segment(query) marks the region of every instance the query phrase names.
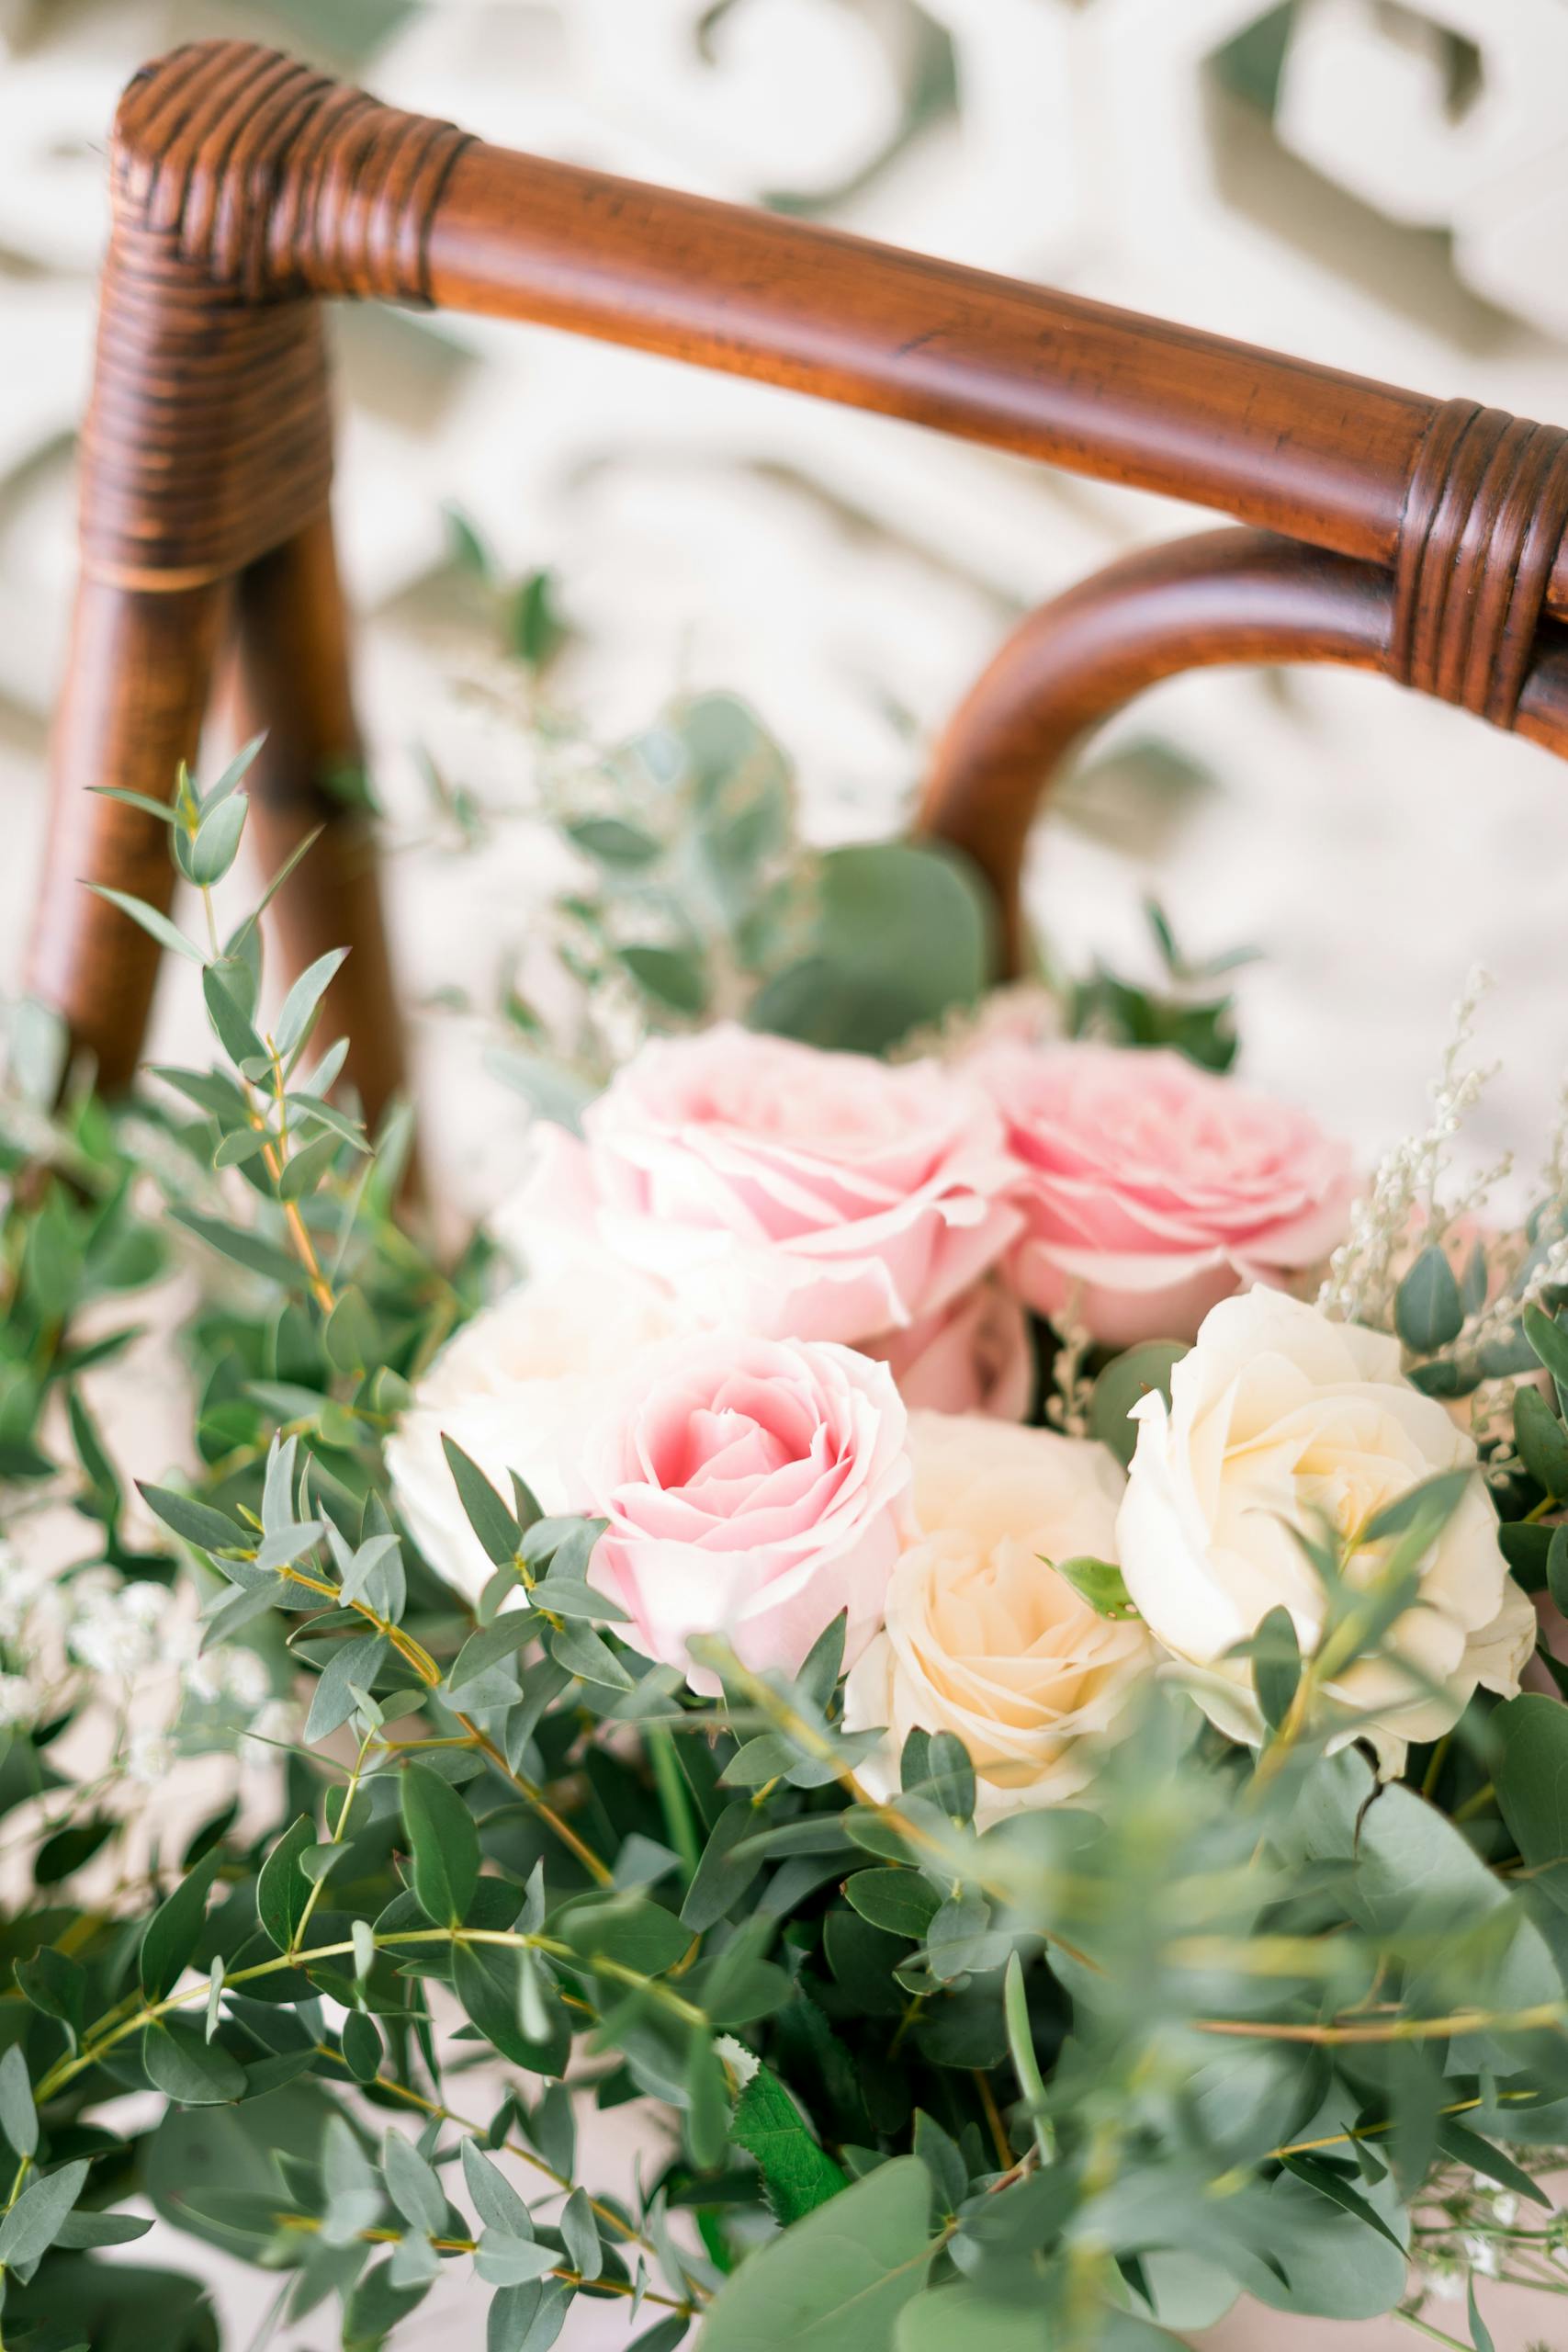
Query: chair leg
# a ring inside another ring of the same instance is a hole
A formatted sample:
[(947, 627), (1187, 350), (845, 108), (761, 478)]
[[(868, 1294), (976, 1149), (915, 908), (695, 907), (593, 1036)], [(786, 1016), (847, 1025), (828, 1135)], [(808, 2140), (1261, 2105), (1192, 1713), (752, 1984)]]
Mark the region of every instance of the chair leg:
[(124, 914), (85, 888), (88, 882), (117, 888), (168, 910), (175, 884), (164, 825), (148, 812), (103, 797), (88, 787), (111, 783), (159, 799), (169, 798), (179, 761), (195, 762), (224, 618), (228, 593), (220, 581), (172, 589), (127, 586), (87, 574), (81, 581), (52, 747), (50, 830), (26, 968), (26, 989), (62, 1014), (76, 1042), (95, 1058), (100, 1084), (112, 1092), (130, 1083), (140, 1056), (158, 969), (159, 947)]
[(271, 934), (288, 977), (336, 946), (351, 950), (324, 1001), (321, 1036), (349, 1036), (348, 1071), (372, 1124), (406, 1082), (401, 1034), (395, 1004), (372, 820), (336, 786), (358, 766), (361, 746), (351, 698), (347, 632), (330, 516), (325, 510), (282, 545), (248, 566), (233, 584), (236, 636), (236, 723), (243, 738), (265, 730), (265, 741), (250, 775), (251, 837), (265, 871), (270, 876), (315, 827), (321, 833), (273, 902)]

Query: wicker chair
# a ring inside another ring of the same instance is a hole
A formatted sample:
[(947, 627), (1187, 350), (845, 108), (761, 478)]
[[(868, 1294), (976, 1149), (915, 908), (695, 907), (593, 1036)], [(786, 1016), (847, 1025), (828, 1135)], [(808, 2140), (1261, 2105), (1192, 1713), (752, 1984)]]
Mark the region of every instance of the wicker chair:
[(330, 515), (332, 424), (320, 303), (369, 296), (538, 322), (790, 386), (1075, 469), (1207, 504), (1252, 527), (1208, 532), (1116, 564), (1024, 620), (954, 716), (933, 758), (919, 825), (966, 851), (991, 877), (1017, 954), (1019, 872), (1032, 815), (1071, 745), (1145, 686), (1181, 669), (1228, 662), (1327, 661), (1375, 670), (1568, 752), (1568, 434), (1462, 400), (1444, 401), (850, 236), (491, 147), (254, 45), (219, 41), (183, 47), (138, 74), (119, 106), (113, 142), (114, 227), (103, 277), (96, 375), (83, 443), (80, 588), (54, 748), (51, 832), (30, 953), (29, 986), (60, 1009), (112, 1087), (133, 1070), (157, 974), (155, 944), (81, 882), (100, 882), (166, 905), (174, 883), (158, 820), (85, 788), (107, 781), (162, 798), (196, 745), (218, 664), (233, 644), (243, 726), (267, 729), (253, 778), (254, 831), (276, 862), (316, 823), (326, 831), (277, 901), (284, 958), (295, 967), (334, 944), (354, 947), (328, 1003), (356, 1047), (353, 1073), (372, 1113), (400, 1080), (401, 1061), (372, 843), (367, 823), (324, 786), (358, 750)]

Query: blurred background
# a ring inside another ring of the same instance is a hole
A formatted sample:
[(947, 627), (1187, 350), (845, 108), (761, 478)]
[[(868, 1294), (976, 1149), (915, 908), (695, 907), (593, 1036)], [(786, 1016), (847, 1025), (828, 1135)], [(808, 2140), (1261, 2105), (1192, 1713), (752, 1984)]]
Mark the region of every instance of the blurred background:
[[(0, 0), (0, 798), (10, 852), (0, 876), (1, 986), (11, 979), (42, 815), (44, 742), (72, 587), (73, 429), (85, 396), (104, 212), (104, 144), (118, 85), (139, 61), (195, 34), (254, 34), (356, 74), (387, 97), (508, 143), (792, 212), (1164, 314), (1445, 395), (1461, 391), (1554, 422), (1568, 418), (1568, 0)], [(431, 843), (420, 746), (465, 782), (526, 798), (529, 740), (472, 682), (483, 666), (443, 508), (460, 506), (513, 575), (545, 569), (571, 636), (550, 689), (598, 739), (647, 721), (671, 691), (720, 684), (743, 692), (795, 756), (812, 829), (830, 838), (886, 831), (916, 786), (931, 732), (1018, 614), (1130, 544), (1187, 527), (1182, 512), (874, 420), (551, 334), (365, 308), (339, 318), (340, 530), (361, 633), (361, 705), (395, 842), (392, 891), (403, 968), (462, 1205), (482, 1205), (514, 1156), (522, 1107), (474, 1085), (492, 1007), (549, 858), (523, 827), (469, 854)], [(1097, 747), (1035, 845), (1034, 907), (1068, 962), (1147, 958), (1139, 900), (1153, 888), (1194, 956), (1253, 942), (1265, 955), (1242, 982), (1245, 1069), (1304, 1100), (1369, 1151), (1412, 1126), (1465, 967), (1479, 957), (1498, 976), (1488, 1042), (1507, 1058), (1476, 1144), (1532, 1151), (1568, 1050), (1568, 1011), (1556, 989), (1568, 798), (1547, 756), (1367, 678), (1221, 673), (1162, 690)]]

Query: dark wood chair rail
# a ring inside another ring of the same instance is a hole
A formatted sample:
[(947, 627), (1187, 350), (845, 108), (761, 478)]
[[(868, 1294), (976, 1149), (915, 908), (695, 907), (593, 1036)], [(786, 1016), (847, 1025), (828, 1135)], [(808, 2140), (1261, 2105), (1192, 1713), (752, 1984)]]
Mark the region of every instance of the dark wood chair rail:
[(355, 1076), (373, 1110), (400, 1080), (401, 1064), (369, 830), (331, 781), (357, 753), (345, 625), (328, 517), (332, 435), (320, 300), (372, 297), (528, 320), (762, 379), (1080, 471), (1210, 505), (1257, 529), (1210, 534), (1115, 567), (1026, 621), (953, 721), (935, 757), (921, 823), (977, 858), (1000, 892), (1016, 953), (1018, 882), (1030, 820), (1051, 773), (1083, 732), (1159, 676), (1215, 662), (1324, 660), (1360, 663), (1568, 752), (1568, 435), (1464, 400), (1442, 401), (1247, 345), (799, 222), (491, 148), (246, 42), (202, 42), (174, 51), (132, 80), (114, 127), (114, 225), (103, 277), (96, 371), (83, 440), (80, 586), (54, 751), (51, 833), (29, 965), (30, 985), (60, 1007), (112, 1085), (135, 1066), (156, 969), (152, 944), (80, 884), (92, 879), (166, 902), (173, 884), (157, 820), (85, 789), (108, 780), (165, 797), (226, 665), (245, 721), (269, 729), (254, 786), (259, 831), (276, 856), (320, 820), (327, 834), (278, 901), (288, 962), (350, 944), (328, 1012), (355, 1038)]

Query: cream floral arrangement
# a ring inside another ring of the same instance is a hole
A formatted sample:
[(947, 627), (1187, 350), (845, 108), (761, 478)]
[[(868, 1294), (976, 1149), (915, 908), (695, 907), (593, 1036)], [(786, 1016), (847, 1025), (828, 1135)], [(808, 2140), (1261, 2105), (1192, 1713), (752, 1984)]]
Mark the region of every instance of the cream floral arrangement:
[[(457, 1252), (435, 1249), (408, 1181), (408, 1115), (367, 1134), (320, 1021), (336, 956), (267, 998), (254, 912), (225, 933), (214, 898), (243, 832), (244, 760), (205, 789), (182, 777), (166, 820), (200, 923), (120, 903), (198, 971), (215, 1051), (107, 1107), (37, 1010), (18, 1010), (0, 1124), (6, 1199), (0, 1360), (0, 1801), (8, 2026), (0, 2064), (0, 2329), (8, 2352), (143, 2339), (208, 2352), (220, 2336), (178, 2232), (259, 2266), (270, 2327), (314, 2325), (356, 2351), (389, 2341), (456, 2269), (477, 2280), (486, 2352), (542, 2352), (614, 2301), (642, 2352), (1146, 2352), (1220, 2318), (1238, 2298), (1336, 2324), (1396, 2312), (1426, 2339), (1488, 2351), (1491, 2278), (1568, 2292), (1568, 2223), (1549, 2180), (1568, 2142), (1568, 1716), (1553, 1641), (1568, 1595), (1568, 1170), (1558, 1137), (1526, 1219), (1502, 1226), (1450, 1167), (1454, 1135), (1479, 1091), (1467, 997), (1425, 1133), (1364, 1176), (1313, 1119), (1240, 1083), (1221, 967), (1187, 966), (1160, 918), (1161, 991), (1108, 975), (993, 990), (984, 894), (953, 860), (909, 843), (805, 850), (782, 755), (737, 704), (709, 696), (602, 759), (555, 749), (540, 801), (580, 862), (504, 992), (493, 1061), (536, 1104), (509, 1196)], [(141, 1291), (186, 1365), (174, 1466), (107, 1409), (148, 1363)], [(436, 820), (476, 839), (493, 814), (431, 772)]]

